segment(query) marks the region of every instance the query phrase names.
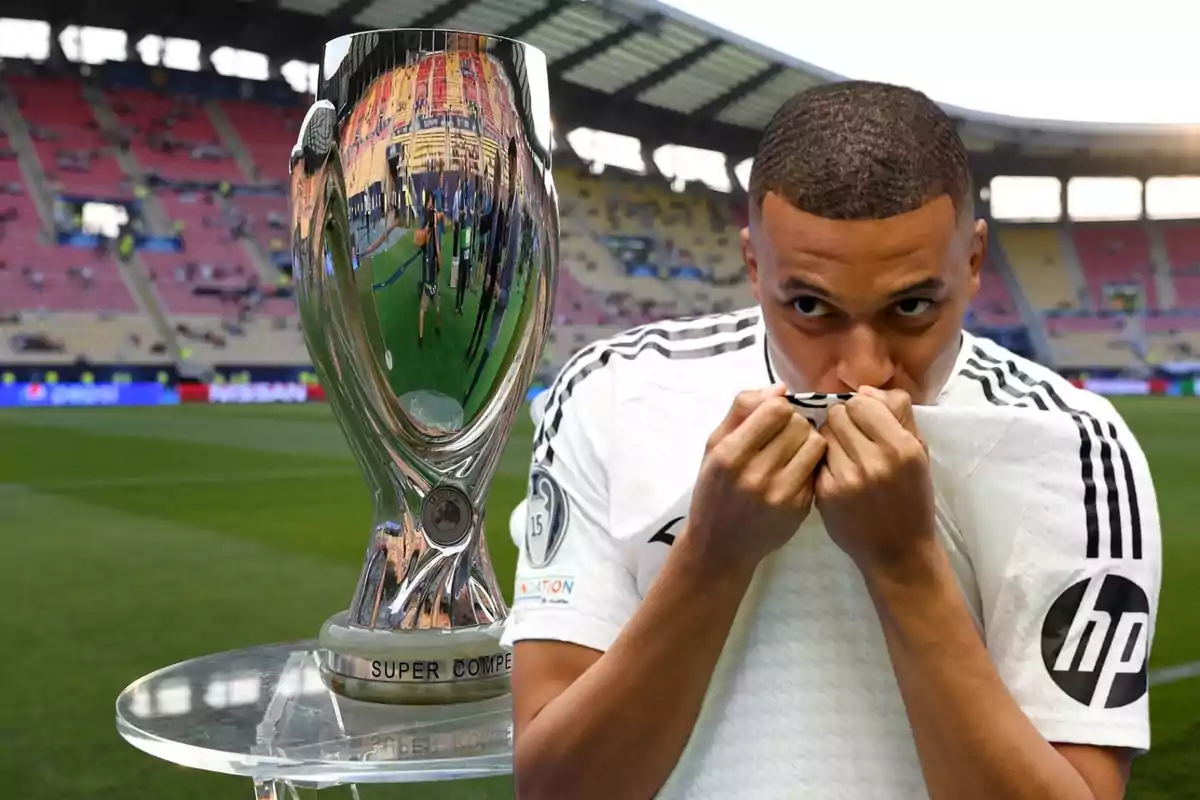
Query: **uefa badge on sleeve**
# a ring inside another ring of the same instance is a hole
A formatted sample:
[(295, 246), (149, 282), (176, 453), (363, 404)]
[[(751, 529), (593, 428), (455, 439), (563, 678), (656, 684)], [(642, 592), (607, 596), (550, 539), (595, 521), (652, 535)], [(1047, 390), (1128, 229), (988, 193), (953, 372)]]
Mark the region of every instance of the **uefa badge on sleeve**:
[(544, 468), (536, 467), (531, 471), (528, 505), (528, 517), (525, 535), (525, 550), (531, 565), (536, 568), (545, 567), (552, 561), (560, 545), (567, 526), (568, 507), (564, 493), (553, 477)]

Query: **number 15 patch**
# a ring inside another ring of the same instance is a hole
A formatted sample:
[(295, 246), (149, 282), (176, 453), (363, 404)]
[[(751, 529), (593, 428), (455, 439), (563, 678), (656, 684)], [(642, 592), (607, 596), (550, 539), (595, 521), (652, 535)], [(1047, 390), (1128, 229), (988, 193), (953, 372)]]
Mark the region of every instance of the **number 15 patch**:
[(538, 568), (547, 566), (555, 556), (567, 527), (568, 509), (566, 498), (561, 488), (551, 475), (541, 467), (534, 467), (531, 473), (528, 503), (528, 516), (525, 534), (525, 549), (531, 565)]

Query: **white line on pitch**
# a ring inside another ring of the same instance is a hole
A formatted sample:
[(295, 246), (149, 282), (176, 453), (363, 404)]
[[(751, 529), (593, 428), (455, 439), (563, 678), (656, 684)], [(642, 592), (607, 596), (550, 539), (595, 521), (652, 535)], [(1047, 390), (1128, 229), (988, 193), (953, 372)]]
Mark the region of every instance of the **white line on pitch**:
[(1151, 686), (1169, 684), (1200, 676), (1200, 660), (1168, 667), (1152, 670), (1149, 677)]

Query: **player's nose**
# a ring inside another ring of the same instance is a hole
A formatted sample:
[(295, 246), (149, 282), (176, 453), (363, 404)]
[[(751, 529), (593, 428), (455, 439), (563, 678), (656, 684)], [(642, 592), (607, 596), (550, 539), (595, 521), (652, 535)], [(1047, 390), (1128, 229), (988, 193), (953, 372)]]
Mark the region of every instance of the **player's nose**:
[(861, 325), (853, 328), (845, 334), (840, 343), (837, 377), (844, 385), (843, 391), (855, 391), (860, 386), (866, 385), (878, 388), (886, 388), (893, 379), (896, 371), (886, 339), (868, 326)]

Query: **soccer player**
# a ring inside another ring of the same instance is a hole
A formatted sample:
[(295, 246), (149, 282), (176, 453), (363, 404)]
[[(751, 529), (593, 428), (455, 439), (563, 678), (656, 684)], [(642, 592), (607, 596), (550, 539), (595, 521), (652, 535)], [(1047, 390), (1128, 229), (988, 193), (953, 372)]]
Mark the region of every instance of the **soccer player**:
[[(987, 223), (975, 219), (967, 155), (952, 121), (922, 93), (873, 82), (843, 82), (811, 89), (790, 99), (769, 122), (753, 165), (743, 255), (757, 307), (742, 312), (649, 325), (586, 347), (564, 367), (552, 388), (536, 439), (514, 605), (503, 640), (514, 648), (515, 782), (522, 800), (610, 798), (1048, 798), (1106, 800), (1122, 797), (1133, 756), (1149, 747), (1146, 659), (1161, 579), (1161, 544), (1154, 489), (1142, 451), (1111, 403), (961, 327), (977, 289), (987, 244)], [(816, 429), (784, 398), (784, 392), (856, 393)], [(915, 422), (958, 419), (954, 438)]]
[(500, 295), (500, 278), (503, 272), (505, 256), (509, 248), (510, 222), (512, 218), (511, 209), (507, 203), (498, 203), (494, 214), (484, 219), (481, 228), (489, 233), (487, 267), (483, 278), (481, 296), (471, 337), (464, 359), (468, 361), (474, 360), (485, 340), (488, 318), (496, 308)]
[(482, 347), (482, 352), (478, 357), (478, 363), (465, 397), (469, 399), (477, 387), (499, 337), (509, 305), (514, 277), (520, 266), (523, 215), (517, 212), (509, 215), (509, 230), (506, 235), (506, 251), (499, 275), (490, 282), (491, 300), (494, 310), (491, 316), (490, 329), (485, 340), (482, 336), (478, 341)]
[(392, 169), (395, 198), (395, 203), (397, 211), (397, 224), (407, 218), (407, 200), (406, 195), (407, 177), (406, 164), (403, 144), (397, 143), (395, 147), (394, 165)]
[(451, 221), (451, 255), (449, 281), (450, 289), (457, 289), (458, 266), (461, 242), (461, 225), (463, 221), (464, 179), (460, 177), (454, 192), (451, 197), (450, 211)]
[(458, 213), (456, 241), (458, 245), (453, 261), (456, 277), (455, 313), (462, 315), (469, 285), (472, 247), (473, 226), (477, 215), (468, 211), (474, 204), (472, 184), (468, 181), (464, 204)]
[(482, 293), (470, 341), (465, 356), (466, 361), (474, 360), (480, 347), (484, 344), (487, 328), (487, 321), (501, 295), (499, 282), (510, 248), (511, 227), (517, 201), (515, 178), (516, 162), (516, 140), (510, 138), (508, 153), (508, 180), (503, 201), (501, 197), (499, 158), (495, 163), (495, 178), (493, 186), (493, 212), (483, 218), (478, 227), (479, 232), (488, 234), (486, 269), (482, 283)]
[(440, 298), (438, 290), (441, 262), (441, 241), (438, 232), (438, 225), (441, 215), (438, 211), (433, 192), (426, 190), (425, 198), (423, 227), (424, 231), (424, 242), (421, 249), (423, 267), (421, 280), (419, 285), (420, 297), (418, 328), (418, 345), (423, 347), (423, 337), (426, 314), (431, 300), (434, 305), (435, 312), (436, 332), (440, 334)]

